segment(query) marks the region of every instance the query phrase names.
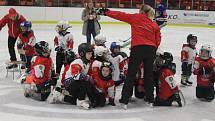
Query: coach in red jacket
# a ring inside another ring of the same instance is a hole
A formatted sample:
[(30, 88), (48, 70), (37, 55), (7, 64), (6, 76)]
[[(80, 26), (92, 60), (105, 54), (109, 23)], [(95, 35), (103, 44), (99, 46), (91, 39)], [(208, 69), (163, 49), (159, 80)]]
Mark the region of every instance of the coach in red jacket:
[[(10, 56), (10, 60), (12, 61), (16, 61), (17, 60), (16, 57), (15, 51), (14, 47), (15, 47), (16, 40), (19, 34), (21, 33), (20, 24), (26, 20), (23, 16), (18, 14), (14, 8), (10, 8), (9, 11), (9, 13), (3, 17), (0, 21), (0, 31), (7, 23), (8, 27), (8, 35), (9, 33), (8, 40), (8, 48)], [(12, 66), (14, 66), (13, 64)], [(16, 64), (15, 66), (17, 66)]]
[(153, 62), (155, 58), (156, 50), (160, 44), (161, 39), (159, 26), (153, 21), (154, 17), (154, 9), (147, 5), (144, 5), (140, 8), (139, 13), (133, 14), (123, 13), (125, 12), (114, 11), (104, 8), (100, 9), (98, 13), (103, 14), (115, 19), (126, 22), (127, 23), (131, 25), (131, 49), (129, 61), (127, 78), (125, 81), (122, 92), (122, 96), (120, 100), (119, 99), (120, 103), (124, 104), (127, 106), (129, 99), (132, 96), (133, 92), (133, 86), (135, 81), (135, 77), (139, 67), (142, 61), (145, 65), (144, 70), (144, 77), (145, 83), (144, 87), (146, 91), (146, 101), (150, 103), (151, 105), (154, 101), (154, 97), (153, 92), (154, 91), (153, 84), (153, 71), (152, 73)]

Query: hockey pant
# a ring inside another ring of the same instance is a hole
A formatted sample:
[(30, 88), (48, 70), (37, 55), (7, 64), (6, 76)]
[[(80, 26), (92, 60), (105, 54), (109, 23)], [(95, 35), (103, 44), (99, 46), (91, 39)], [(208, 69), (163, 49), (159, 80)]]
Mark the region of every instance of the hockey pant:
[(65, 56), (63, 52), (57, 52), (56, 55), (56, 73), (59, 74), (60, 74), (62, 66), (64, 65), (65, 60)]
[[(50, 81), (45, 81), (44, 83), (36, 85), (36, 86), (35, 90), (34, 88), (30, 88), (30, 90), (28, 96), (29, 96), (34, 99), (37, 100), (41, 101), (45, 101), (48, 97), (51, 92), (51, 88)], [(31, 85), (30, 83), (29, 85)]]
[(187, 62), (183, 62), (181, 67), (182, 69), (182, 75), (185, 76), (190, 77), (192, 73), (192, 64), (188, 64)]
[(95, 91), (95, 89), (93, 85), (88, 81), (83, 81), (68, 79), (67, 78), (64, 82), (64, 86), (65, 88), (73, 98), (71, 99), (71, 103), (77, 102), (73, 100), (85, 100), (85, 99), (87, 95), (91, 103), (94, 103), (95, 99), (94, 95), (95, 97), (94, 89)]
[(172, 106), (172, 104), (174, 101), (177, 102), (179, 107), (182, 107), (182, 101), (180, 96), (179, 93), (176, 93), (172, 95), (172, 96), (165, 100), (159, 98), (161, 97), (157, 96), (156, 96), (154, 104), (154, 106)]
[(213, 86), (207, 87), (201, 86), (197, 86), (196, 89), (196, 97), (198, 98), (202, 98), (208, 101), (212, 101), (214, 98), (214, 87)]

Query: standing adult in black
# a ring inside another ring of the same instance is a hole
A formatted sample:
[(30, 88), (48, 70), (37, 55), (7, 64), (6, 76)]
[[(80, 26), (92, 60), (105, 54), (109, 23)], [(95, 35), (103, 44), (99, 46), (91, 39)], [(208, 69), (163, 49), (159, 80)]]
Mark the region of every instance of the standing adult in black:
[(153, 64), (158, 46), (160, 45), (161, 38), (160, 33), (160, 29), (158, 25), (153, 21), (154, 17), (154, 9), (147, 5), (144, 5), (140, 8), (139, 13), (134, 14), (130, 14), (122, 12), (116, 11), (112, 11), (108, 9), (103, 8), (99, 10), (99, 13), (102, 14), (106, 15), (112, 18), (123, 21), (130, 24), (131, 26), (131, 50), (129, 60), (127, 77), (124, 83), (121, 99), (118, 101), (123, 104), (124, 104), (123, 108), (127, 108), (127, 103), (128, 105), (129, 100), (133, 94), (133, 88), (136, 77), (136, 75), (141, 63), (143, 62), (144, 66), (144, 86), (146, 93), (146, 101), (150, 103), (151, 104), (153, 104), (154, 100), (154, 96), (153, 91), (154, 93), (153, 74)]
[(95, 7), (94, 9), (92, 1), (85, 3), (85, 8), (82, 13), (82, 20), (84, 21), (83, 26), (82, 34), (86, 36), (87, 38), (87, 43), (91, 44), (91, 36), (92, 34), (93, 38), (100, 33), (100, 29), (101, 29), (99, 22), (97, 21), (100, 20), (100, 16), (98, 15), (96, 15), (95, 11)]

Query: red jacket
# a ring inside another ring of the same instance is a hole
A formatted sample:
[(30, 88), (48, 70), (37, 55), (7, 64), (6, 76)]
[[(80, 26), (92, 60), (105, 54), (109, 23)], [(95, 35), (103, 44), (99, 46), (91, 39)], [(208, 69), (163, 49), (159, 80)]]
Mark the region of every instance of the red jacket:
[(160, 44), (161, 38), (160, 29), (156, 22), (153, 21), (146, 16), (148, 15), (142, 14), (130, 14), (122, 12), (116, 11), (110, 11), (106, 12), (106, 15), (110, 17), (118, 20), (123, 21), (131, 25), (131, 48), (135, 46), (142, 45), (149, 45), (153, 46), (157, 48)]
[(159, 98), (165, 100), (172, 96), (175, 92), (179, 90), (179, 89), (176, 83), (176, 80), (174, 80), (174, 74), (171, 69), (167, 68), (164, 68), (160, 70), (160, 74), (159, 81), (160, 79), (159, 91), (159, 95), (158, 93)]
[(0, 31), (7, 23), (8, 27), (8, 32), (9, 36), (16, 38), (17, 38), (20, 33), (21, 33), (20, 24), (25, 21), (27, 20), (21, 15), (18, 15), (18, 19), (14, 21), (9, 18), (9, 14), (5, 15), (0, 21)]
[[(197, 74), (197, 84), (198, 86), (202, 86), (207, 87), (214, 86), (213, 77), (214, 79), (213, 75), (215, 72), (215, 59), (211, 58), (207, 60), (203, 60), (199, 57), (196, 57), (195, 59), (194, 68), (194, 72), (193, 72), (196, 76)], [(205, 73), (203, 76), (200, 72), (202, 68), (203, 68), (208, 71), (211, 71), (209, 72), (205, 72)]]

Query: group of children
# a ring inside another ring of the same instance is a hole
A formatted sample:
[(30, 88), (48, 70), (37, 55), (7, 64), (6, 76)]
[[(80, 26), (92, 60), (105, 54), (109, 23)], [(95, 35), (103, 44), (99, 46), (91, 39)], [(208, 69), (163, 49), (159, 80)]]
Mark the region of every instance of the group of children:
[(189, 81), (190, 77), (192, 74), (197, 75), (197, 76), (196, 97), (202, 100), (211, 101), (214, 99), (214, 90), (215, 70), (215, 59), (211, 57), (213, 56), (211, 55), (212, 51), (212, 47), (211, 46), (206, 44), (201, 46), (199, 54), (198, 54), (195, 45), (196, 47), (197, 41), (197, 36), (190, 34), (187, 37), (187, 44), (184, 44), (182, 48), (181, 55), (181, 60), (182, 64), (181, 68), (182, 68), (181, 80), (181, 84), (185, 86), (189, 86), (193, 84), (191, 83), (193, 82)]
[[(26, 67), (26, 75), (22, 80), (22, 84), (24, 88), (24, 95), (27, 97), (31, 97), (37, 100), (45, 101), (46, 100), (50, 103), (68, 103), (88, 109), (92, 107), (101, 107), (105, 106), (107, 98), (109, 105), (115, 106), (115, 88), (122, 83), (126, 77), (127, 70), (127, 66), (129, 59), (125, 53), (120, 51), (120, 45), (116, 42), (112, 42), (110, 48), (105, 46), (106, 38), (101, 35), (95, 36), (95, 45), (90, 45), (86, 43), (83, 43), (78, 46), (78, 55), (73, 50), (73, 35), (67, 30), (71, 27), (67, 21), (59, 21), (56, 27), (56, 30), (58, 34), (54, 39), (54, 43), (56, 54), (56, 69), (54, 69), (54, 64), (50, 56), (51, 50), (48, 43), (44, 41), (37, 42), (31, 27), (32, 26), (30, 21), (26, 21), (21, 24), (22, 33), (18, 36), (17, 47), (21, 60), (26, 62), (25, 67), (23, 64), (22, 68)], [(196, 97), (202, 99), (209, 101), (214, 99), (215, 64), (215, 59), (211, 57), (212, 49), (209, 45), (203, 45), (198, 55), (195, 47), (197, 42), (197, 36), (190, 34), (187, 38), (187, 44), (183, 45), (181, 53), (182, 71), (181, 80), (181, 84), (186, 86), (188, 85), (192, 85), (192, 82), (188, 80), (193, 72), (197, 77)], [(155, 61), (154, 62), (154, 81), (156, 89), (156, 96), (154, 106), (172, 106), (174, 101), (181, 107), (184, 103), (184, 99), (174, 77), (175, 72), (176, 74), (176, 65), (173, 61), (173, 55), (169, 52), (162, 52), (158, 49)], [(136, 82), (134, 86), (135, 90), (135, 97), (145, 99), (144, 84), (144, 64), (142, 64), (137, 74)], [(62, 75), (60, 85), (56, 84), (59, 79), (59, 75)], [(64, 71), (61, 73), (62, 66), (64, 66)]]

